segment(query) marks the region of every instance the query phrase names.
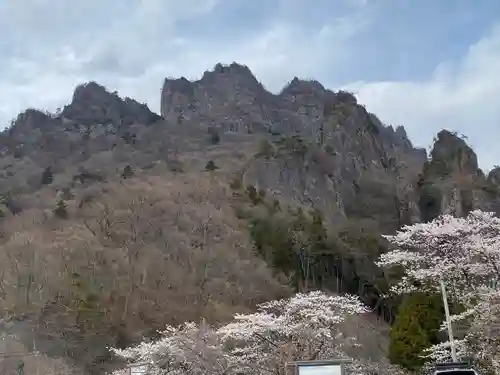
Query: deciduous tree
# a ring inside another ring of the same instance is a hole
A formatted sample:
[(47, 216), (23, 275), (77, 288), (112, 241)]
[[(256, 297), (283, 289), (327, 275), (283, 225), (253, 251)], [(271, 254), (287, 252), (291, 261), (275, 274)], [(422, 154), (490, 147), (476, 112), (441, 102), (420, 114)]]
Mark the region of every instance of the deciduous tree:
[[(463, 322), (465, 326), (465, 337), (456, 343), (463, 349), (458, 352), (463, 356), (473, 354), (479, 362), (485, 362), (494, 367), (499, 366), (498, 343), (489, 339), (485, 341), (486, 332), (491, 331), (492, 320), (488, 320), (499, 307), (496, 291), (489, 286), (498, 282), (500, 275), (500, 220), (491, 213), (475, 210), (464, 218), (457, 218), (447, 215), (443, 215), (428, 223), (406, 226), (395, 235), (385, 237), (398, 248), (380, 256), (378, 264), (383, 267), (398, 267), (404, 271), (404, 275), (399, 283), (393, 287), (392, 291), (399, 294), (422, 290), (439, 293), (439, 280), (443, 279), (452, 302), (458, 303), (465, 307), (465, 312), (451, 317), (455, 323)], [(434, 359), (444, 359), (448, 354), (449, 342), (432, 346), (428, 354)]]
[[(235, 315), (233, 322), (218, 328), (213, 328), (188, 322), (178, 327), (168, 327), (162, 334), (162, 338), (156, 342), (143, 342), (137, 346), (122, 350), (112, 349), (115, 354), (132, 362), (149, 363), (151, 374), (238, 374), (245, 375), (270, 374), (281, 375), (286, 373), (286, 363), (295, 360), (304, 360), (325, 359), (335, 357), (347, 358), (345, 348), (357, 344), (354, 337), (343, 337), (339, 327), (347, 316), (361, 314), (367, 311), (357, 297), (349, 295), (339, 296), (329, 295), (317, 291), (304, 294), (297, 294), (291, 298), (273, 301), (259, 305), (255, 313)], [(351, 365), (355, 373), (368, 373), (367, 368), (358, 360)], [(379, 368), (386, 372), (388, 366), (380, 364)]]

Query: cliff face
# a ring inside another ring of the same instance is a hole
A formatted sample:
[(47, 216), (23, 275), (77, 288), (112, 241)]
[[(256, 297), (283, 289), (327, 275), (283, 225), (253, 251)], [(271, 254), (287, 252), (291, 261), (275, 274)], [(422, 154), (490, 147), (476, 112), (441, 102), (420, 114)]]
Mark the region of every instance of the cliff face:
[[(464, 215), (474, 207), (499, 212), (498, 194), (500, 174), (499, 167), (486, 176), (478, 169), (477, 158), (465, 141), (448, 131), (439, 132), (429, 162), (424, 150), (413, 147), (403, 127), (384, 126), (375, 115), (370, 113), (348, 92), (327, 90), (318, 81), (305, 81), (294, 77), (277, 96), (267, 91), (246, 66), (233, 63), (227, 66), (218, 63), (212, 71), (207, 71), (200, 80), (192, 82), (184, 78), (165, 80), (161, 100), (161, 116), (154, 113), (145, 105), (109, 92), (101, 85), (91, 82), (76, 87), (70, 104), (59, 113), (52, 114), (30, 109), (19, 115), (13, 126), (1, 134), (0, 141), (4, 172), (0, 179), (0, 190), (4, 192), (18, 189), (26, 180), (32, 188), (37, 188), (40, 173), (49, 166), (57, 173), (79, 164), (104, 166), (98, 159), (109, 154), (112, 163), (130, 163), (145, 166), (162, 159), (176, 163), (189, 153), (220, 149), (224, 155), (246, 152), (244, 168), (237, 171), (245, 185), (255, 185), (282, 198), (320, 209), (332, 224), (342, 224), (346, 219), (368, 221), (384, 232), (394, 231), (401, 225), (430, 219), (441, 213)], [(256, 154), (248, 154), (247, 143), (259, 144)], [(228, 165), (238, 165), (236, 158), (227, 157)]]
[(257, 183), (259, 187), (320, 208), (334, 222), (339, 218), (370, 219), (379, 223), (384, 230), (393, 230), (399, 225), (417, 220), (419, 216), (411, 187), (426, 158), (425, 151), (413, 147), (402, 127), (395, 129), (384, 126), (375, 115), (368, 113), (352, 94), (343, 91), (335, 92), (326, 89), (317, 81), (302, 81), (296, 77), (277, 95), (271, 94), (260, 84), (247, 67), (234, 63), (228, 66), (217, 65), (213, 71), (206, 72), (199, 81), (191, 82), (183, 78), (176, 80), (166, 80), (162, 92), (162, 115), (166, 120), (191, 129), (216, 128), (220, 132), (255, 133), (265, 137), (271, 144), (273, 152), (265, 158), (258, 158), (248, 166), (245, 175), (246, 184)]
[(476, 155), (463, 139), (459, 138), (456, 134), (444, 130), (438, 133), (431, 155), (431, 159), (426, 163), (420, 176), (418, 186), (419, 204), (423, 221), (431, 220), (440, 214), (445, 213), (457, 216), (464, 216), (474, 209), (478, 209), (500, 213), (498, 169), (492, 170), (487, 178), (479, 168)]

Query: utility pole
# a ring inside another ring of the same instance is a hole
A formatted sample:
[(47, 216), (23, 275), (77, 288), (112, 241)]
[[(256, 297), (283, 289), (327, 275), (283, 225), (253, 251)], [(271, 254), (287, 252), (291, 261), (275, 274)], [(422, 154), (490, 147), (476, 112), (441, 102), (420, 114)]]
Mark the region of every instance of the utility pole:
[(447, 324), (447, 328), (450, 344), (451, 350), (451, 354), (453, 362), (457, 362), (457, 358), (456, 351), (453, 334), (448, 302), (446, 288), (444, 282), (442, 278), (440, 278), (440, 283), (443, 302), (444, 306), (446, 322)]

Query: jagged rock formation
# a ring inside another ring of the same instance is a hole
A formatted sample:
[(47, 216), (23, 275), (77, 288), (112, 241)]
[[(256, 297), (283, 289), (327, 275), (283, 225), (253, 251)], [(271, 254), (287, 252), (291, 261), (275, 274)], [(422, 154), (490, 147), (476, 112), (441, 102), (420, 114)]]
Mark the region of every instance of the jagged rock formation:
[(99, 124), (104, 125), (124, 126), (136, 123), (144, 125), (149, 125), (157, 121), (161, 120), (161, 116), (151, 112), (147, 106), (129, 98), (121, 99), (116, 92), (112, 93), (108, 92), (106, 88), (95, 82), (90, 82), (79, 86), (75, 89), (71, 103), (62, 110), (61, 116), (70, 120), (80, 125), (86, 126)]
[[(303, 81), (296, 77), (277, 95), (271, 94), (260, 84), (247, 67), (234, 63), (228, 66), (216, 65), (213, 71), (206, 72), (199, 81), (191, 82), (183, 78), (176, 80), (165, 80), (161, 101), (162, 114), (167, 121), (176, 122), (184, 127), (201, 129), (216, 128), (221, 132), (248, 132), (268, 135), (271, 142), (280, 142), (275, 146), (281, 150), (263, 162), (259, 160), (247, 167), (246, 183), (256, 183), (262, 188), (311, 204), (325, 212), (332, 222), (341, 217), (370, 218), (379, 223), (384, 230), (393, 230), (403, 223), (416, 221), (419, 216), (408, 186), (412, 184), (425, 159), (425, 151), (413, 148), (402, 126), (395, 129), (382, 125), (375, 115), (368, 113), (349, 92), (327, 90), (318, 81)], [(282, 152), (291, 147), (291, 152)]]
[[(19, 115), (13, 126), (0, 134), (0, 222), (10, 226), (11, 234), (25, 224), (14, 222), (31, 208), (38, 213), (28, 221), (35, 229), (28, 234), (36, 238), (38, 228), (47, 245), (54, 243), (66, 251), (66, 242), (51, 241), (59, 224), (70, 240), (79, 240), (81, 232), (90, 238), (85, 249), (102, 246), (109, 255), (109, 226), (115, 225), (108, 215), (123, 214), (143, 229), (151, 247), (135, 241), (136, 249), (172, 249), (171, 241), (178, 240), (183, 250), (203, 249), (199, 253), (210, 257), (223, 239), (216, 221), (209, 236), (207, 225), (215, 216), (231, 225), (230, 231), (247, 240), (250, 258), (254, 256), (246, 226), (239, 222), (233, 209), (243, 195), (227, 187), (237, 178), (244, 189), (251, 185), (290, 204), (319, 209), (327, 220), (327, 227), (338, 235), (340, 253), (326, 254), (321, 264), (328, 266), (329, 283), (346, 277), (353, 292), (362, 294), (366, 301), (375, 301), (378, 295), (373, 287), (378, 271), (373, 261), (384, 249), (378, 234), (394, 231), (401, 225), (431, 219), (444, 212), (462, 216), (475, 207), (500, 213), (500, 166), (486, 176), (478, 169), (477, 158), (465, 141), (448, 131), (439, 132), (429, 160), (424, 150), (413, 147), (403, 127), (385, 126), (375, 115), (370, 113), (348, 92), (327, 90), (319, 82), (301, 80), (296, 77), (277, 95), (268, 92), (247, 67), (234, 63), (227, 66), (219, 64), (192, 83), (185, 78), (165, 80), (161, 101), (161, 116), (153, 113), (146, 106), (128, 98), (123, 99), (93, 81), (76, 88), (71, 103), (55, 114), (29, 109)], [(105, 201), (94, 214), (88, 206), (99, 198), (113, 199), (109, 186), (120, 186), (120, 210), (109, 209)], [(167, 211), (157, 201), (143, 202), (155, 188), (168, 195), (163, 204), (178, 204), (178, 210)], [(52, 218), (56, 204), (71, 211), (70, 220), (74, 220), (70, 227)], [(200, 275), (201, 287), (193, 287), (192, 294), (184, 299), (189, 304), (192, 297), (201, 304), (206, 280)], [(128, 246), (121, 238), (129, 229), (124, 229), (113, 241), (118, 241), (110, 248), (122, 250)], [(24, 255), (23, 237), (13, 237), (12, 249)], [(92, 214), (102, 232), (96, 241), (96, 230), (84, 225)], [(391, 320), (393, 306), (377, 306), (379, 313)], [(179, 278), (161, 271), (163, 286), (175, 291), (167, 277)], [(228, 245), (228, 256), (239, 257), (233, 245), (242, 241), (239, 237)], [(213, 295), (226, 295), (228, 282), (223, 281)], [(135, 180), (137, 191), (132, 199), (128, 194), (129, 180)], [(152, 219), (147, 210), (157, 208), (162, 219)], [(226, 306), (214, 304), (213, 310), (227, 312)], [(159, 178), (139, 189), (151, 175)], [(262, 278), (245, 275), (249, 283)], [(160, 220), (172, 221), (171, 231)], [(215, 171), (206, 171), (207, 164), (218, 167)], [(127, 215), (132, 209), (145, 216)], [(154, 222), (157, 229), (150, 231), (148, 225)], [(212, 258), (214, 270), (220, 265)]]
[(450, 131), (442, 130), (438, 135), (431, 153), (431, 159), (425, 164), (418, 183), (419, 204), (421, 212), (421, 220), (426, 221), (431, 220), (443, 213), (459, 216), (464, 216), (474, 209), (480, 209), (500, 213), (499, 199), (498, 170), (492, 170), (487, 179), (479, 168), (476, 155), (466, 142)]
[[(444, 131), (439, 134), (429, 163), (424, 150), (414, 148), (403, 127), (386, 126), (359, 104), (353, 95), (345, 91), (334, 92), (324, 88), (318, 81), (305, 81), (295, 77), (277, 96), (267, 91), (246, 66), (233, 63), (227, 66), (218, 63), (212, 71), (207, 71), (200, 80), (192, 82), (184, 78), (165, 80), (161, 100), (161, 116), (150, 111), (147, 106), (128, 98), (123, 99), (93, 81), (76, 87), (71, 103), (59, 113), (52, 114), (30, 109), (19, 115), (13, 126), (0, 135), (0, 149), (5, 158), (4, 181), (10, 181), (6, 186), (0, 181), (0, 191), (9, 191), (28, 180), (28, 185), (37, 186), (40, 174), (49, 166), (56, 174), (69, 166), (85, 163), (108, 151), (117, 163), (129, 162), (135, 152), (140, 154), (141, 165), (147, 165), (156, 160), (176, 160), (187, 151), (201, 150), (205, 147), (240, 148), (243, 134), (263, 140), (261, 146), (268, 151), (260, 150), (240, 171), (243, 181), (291, 200), (320, 209), (333, 224), (345, 219), (374, 221), (385, 232), (394, 230), (401, 225), (430, 219), (442, 211), (461, 215), (476, 207), (498, 211), (499, 169), (494, 169), (487, 178), (478, 169), (476, 156), (465, 142), (452, 133)], [(16, 176), (21, 172), (28, 176), (18, 180)]]
[(487, 178), (487, 181), (491, 184), (495, 186), (500, 186), (500, 167), (496, 167), (490, 171)]

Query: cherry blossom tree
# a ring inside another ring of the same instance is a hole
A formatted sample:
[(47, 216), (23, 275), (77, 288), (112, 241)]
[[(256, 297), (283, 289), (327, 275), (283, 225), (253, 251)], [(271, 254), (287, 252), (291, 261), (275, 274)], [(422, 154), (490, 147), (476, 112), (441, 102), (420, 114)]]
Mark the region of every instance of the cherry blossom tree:
[[(192, 323), (187, 323), (177, 327), (169, 327), (161, 333), (161, 339), (154, 342), (143, 342), (136, 346), (122, 350), (112, 349), (115, 354), (131, 363), (144, 363), (148, 365), (150, 373), (155, 375), (166, 374), (172, 375), (183, 374), (211, 374), (215, 375), (232, 374), (246, 375), (269, 374), (281, 375), (286, 373), (286, 363), (291, 361), (336, 358), (348, 358), (344, 350), (357, 345), (354, 338), (344, 337), (341, 332), (341, 324), (347, 316), (362, 314), (368, 311), (358, 298), (350, 295), (336, 296), (316, 291), (305, 294), (298, 294), (288, 299), (269, 302), (259, 305), (255, 313), (235, 315), (233, 322), (216, 328)], [(371, 364), (355, 360), (350, 365), (351, 374), (375, 374), (377, 367), (386, 373), (390, 367), (386, 364)], [(390, 373), (397, 373), (396, 369)]]
[(221, 341), (225, 348), (247, 373), (251, 373), (251, 369), (259, 368), (271, 373), (278, 374), (284, 373), (284, 363), (296, 360), (312, 360), (321, 358), (346, 357), (344, 349), (346, 345), (357, 345), (355, 338), (343, 337), (339, 327), (347, 315), (361, 314), (367, 311), (358, 298), (350, 295), (340, 296), (328, 295), (318, 291), (305, 294), (298, 294), (289, 299), (269, 302), (259, 306), (256, 314), (236, 315), (234, 322), (222, 327), (218, 331)]
[(385, 236), (397, 249), (382, 255), (379, 260), (378, 265), (384, 267), (400, 266), (405, 271), (405, 276), (391, 291), (398, 293), (410, 292), (417, 289), (428, 288), (435, 289), (439, 288), (439, 279), (443, 278), (450, 294), (457, 299), (466, 301), (474, 296), (477, 290), (491, 282), (500, 278), (500, 220), (491, 213), (479, 211), (473, 211), (465, 218), (456, 218), (449, 215), (444, 215), (428, 223), (421, 223), (403, 227), (396, 235)]
[[(453, 341), (459, 358), (475, 358), (476, 361), (483, 369), (495, 374), (500, 373), (500, 292), (485, 289), (479, 294), (476, 302), (472, 307), (460, 314), (452, 316), (452, 321), (454, 325), (461, 324), (465, 326), (467, 330), (463, 338)], [(435, 362), (444, 362), (448, 360), (450, 355), (450, 342), (447, 341), (428, 348), (425, 354), (429, 359)], [(443, 322), (441, 329), (445, 331), (446, 327)]]
[[(418, 290), (439, 291), (439, 281), (443, 280), (451, 299), (465, 307), (465, 312), (459, 315), (452, 316), (452, 323), (466, 325), (467, 331), (463, 339), (455, 341), (459, 355), (466, 356), (473, 354), (479, 360), (489, 361), (494, 367), (498, 360), (498, 342), (485, 339), (488, 330), (491, 338), (492, 316), (497, 316), (500, 311), (500, 301), (497, 290), (490, 286), (498, 283), (500, 276), (500, 220), (491, 213), (476, 210), (464, 218), (456, 218), (446, 214), (428, 223), (422, 223), (404, 227), (394, 235), (384, 237), (396, 247), (396, 249), (380, 256), (378, 265), (385, 268), (397, 267), (405, 273), (398, 283), (390, 290), (398, 295)], [(435, 360), (443, 360), (449, 356), (450, 343), (442, 343), (428, 349), (429, 358)]]

